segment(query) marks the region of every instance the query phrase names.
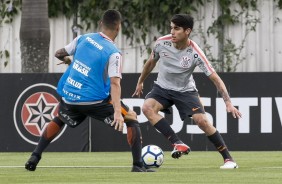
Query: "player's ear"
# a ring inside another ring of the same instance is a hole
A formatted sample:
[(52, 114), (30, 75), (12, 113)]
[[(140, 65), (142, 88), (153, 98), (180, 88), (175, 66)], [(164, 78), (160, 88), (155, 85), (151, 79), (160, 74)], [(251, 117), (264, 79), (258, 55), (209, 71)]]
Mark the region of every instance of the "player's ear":
[(191, 35), (190, 34), (192, 31), (193, 30), (189, 28), (188, 27), (185, 31), (187, 35)]
[(118, 24), (117, 28), (117, 32), (119, 32), (121, 28), (121, 24), (122, 23)]
[(99, 29), (100, 27), (101, 29), (103, 24), (101, 20), (99, 23)]

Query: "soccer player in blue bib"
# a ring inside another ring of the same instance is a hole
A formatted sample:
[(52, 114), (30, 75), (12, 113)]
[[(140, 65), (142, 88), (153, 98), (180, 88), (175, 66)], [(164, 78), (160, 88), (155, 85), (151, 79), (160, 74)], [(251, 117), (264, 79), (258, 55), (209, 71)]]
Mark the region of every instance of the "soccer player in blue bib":
[[(142, 137), (136, 113), (128, 108), (121, 100), (121, 92), (120, 81), (122, 77), (121, 69), (122, 67), (122, 57), (120, 52), (115, 45), (114, 41), (119, 32), (121, 25), (121, 14), (115, 10), (107, 10), (103, 15), (101, 22), (102, 31), (97, 33), (92, 33), (78, 36), (70, 43), (60, 50), (56, 51), (55, 56), (63, 62), (61, 63), (69, 64), (68, 68), (61, 78), (58, 84), (57, 89), (58, 94), (62, 97), (59, 107), (58, 116), (51, 121), (46, 128), (30, 158), (25, 164), (25, 168), (30, 171), (34, 171), (41, 158), (42, 153), (45, 149), (61, 130), (65, 124), (74, 128), (84, 121), (87, 116), (100, 120), (109, 125), (118, 131), (122, 131), (125, 122), (127, 129), (127, 139), (132, 151), (133, 163), (131, 172), (154, 172), (144, 167), (141, 157), (142, 143)], [(73, 56), (72, 62), (68, 56)]]
[(224, 159), (224, 164), (219, 168), (224, 169), (233, 169), (239, 167), (231, 156), (221, 135), (216, 129), (208, 120), (203, 106), (200, 101), (199, 94), (194, 81), (192, 74), (195, 68), (199, 67), (214, 84), (221, 95), (226, 105), (227, 112), (231, 113), (234, 118), (240, 118), (241, 114), (232, 104), (225, 85), (212, 66), (201, 49), (193, 40), (189, 39), (190, 34), (192, 31), (194, 22), (192, 17), (186, 14), (175, 14), (171, 20), (171, 34), (159, 38), (156, 42), (151, 56), (145, 64), (142, 72), (137, 83), (136, 89), (133, 95), (142, 95), (143, 83), (158, 61), (159, 70), (157, 79), (151, 91), (146, 95), (146, 99), (142, 108), (143, 112), (153, 126), (160, 132), (170, 141), (174, 148), (171, 154), (173, 158), (178, 158), (190, 152), (190, 147), (183, 143), (178, 137), (170, 126), (168, 121), (157, 112), (166, 110), (173, 105), (175, 105), (182, 120), (189, 116), (193, 118), (193, 120), (205, 133), (208, 138), (215, 146)]

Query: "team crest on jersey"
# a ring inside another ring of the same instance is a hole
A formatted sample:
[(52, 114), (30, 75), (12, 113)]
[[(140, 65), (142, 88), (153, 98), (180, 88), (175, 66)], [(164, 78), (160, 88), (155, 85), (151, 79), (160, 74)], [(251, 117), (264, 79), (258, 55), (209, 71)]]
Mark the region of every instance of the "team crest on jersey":
[(164, 46), (166, 46), (171, 47), (172, 43), (168, 41), (164, 41)]
[(180, 62), (180, 65), (184, 68), (190, 68), (192, 64), (192, 59), (191, 58), (187, 56), (183, 56)]
[[(59, 102), (57, 98), (58, 98), (55, 87), (49, 84), (39, 83), (40, 84), (35, 84), (25, 89), (19, 96), (15, 104), (13, 114), (15, 127), (21, 137), (26, 141), (32, 144), (37, 144), (38, 139), (46, 127), (57, 114)], [(61, 136), (64, 131), (66, 127), (66, 125), (63, 130), (53, 141), (57, 140)]]

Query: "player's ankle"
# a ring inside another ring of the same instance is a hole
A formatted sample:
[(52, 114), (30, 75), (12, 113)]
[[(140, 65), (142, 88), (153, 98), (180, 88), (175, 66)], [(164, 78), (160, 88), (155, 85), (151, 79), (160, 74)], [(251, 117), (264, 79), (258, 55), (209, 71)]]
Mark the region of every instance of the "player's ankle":
[(36, 157), (40, 160), (41, 158), (41, 154), (34, 152), (32, 152), (31, 156), (35, 156)]
[(177, 141), (172, 144), (185, 144), (180, 140)]
[(144, 166), (143, 162), (136, 162), (132, 164), (134, 165), (132, 166), (137, 166), (142, 168)]
[(233, 158), (225, 158), (224, 161), (224, 163), (229, 162), (227, 161), (235, 162)]

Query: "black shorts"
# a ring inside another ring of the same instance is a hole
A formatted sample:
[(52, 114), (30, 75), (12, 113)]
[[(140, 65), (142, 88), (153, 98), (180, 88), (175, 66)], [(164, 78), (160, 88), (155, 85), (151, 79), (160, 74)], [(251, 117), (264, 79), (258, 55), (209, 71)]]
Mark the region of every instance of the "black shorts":
[(145, 99), (152, 98), (159, 102), (163, 107), (164, 112), (166, 112), (168, 108), (174, 105), (175, 105), (179, 112), (179, 114), (182, 120), (183, 120), (188, 116), (192, 116), (193, 114), (200, 113), (205, 113), (204, 107), (203, 106), (200, 100), (199, 95), (197, 91), (192, 91), (180, 92), (172, 90), (168, 90), (160, 87), (159, 85), (155, 84), (154, 83), (152, 90), (146, 95)]
[[(109, 118), (113, 120), (114, 109), (112, 104), (110, 98), (100, 103), (88, 105), (78, 105), (68, 104), (61, 100), (59, 107), (58, 113), (59, 117), (63, 122), (71, 127), (75, 127), (77, 126), (85, 120), (88, 116), (105, 122), (105, 123), (109, 124), (108, 120), (107, 123), (105, 120)], [(122, 111), (122, 115), (125, 116), (129, 110), (129, 109), (122, 101), (121, 103)]]

